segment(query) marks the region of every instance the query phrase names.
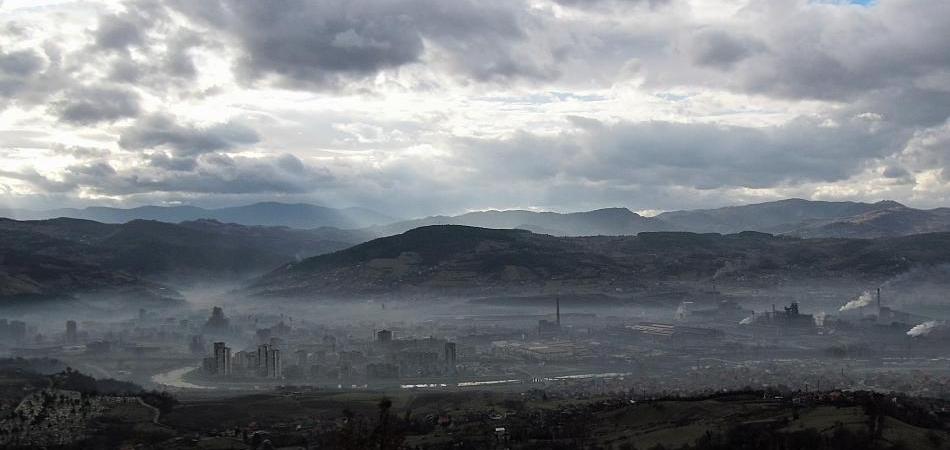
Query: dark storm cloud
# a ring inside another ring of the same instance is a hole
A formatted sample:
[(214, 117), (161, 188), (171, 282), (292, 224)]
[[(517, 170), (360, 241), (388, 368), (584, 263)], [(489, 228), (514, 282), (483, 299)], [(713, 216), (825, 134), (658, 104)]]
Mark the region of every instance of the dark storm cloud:
[(944, 48), (950, 37), (950, 3), (919, 0), (891, 0), (877, 4), (871, 8), (814, 3), (798, 4), (791, 2), (754, 1), (738, 17), (746, 19), (733, 28), (764, 42), (769, 49), (734, 75), (734, 86), (751, 92), (796, 98), (847, 100), (875, 95), (879, 89), (911, 88), (916, 78), (933, 72), (950, 68), (950, 55)]
[(0, 50), (0, 96), (9, 97), (16, 95), (25, 89), (29, 88), (31, 82), (31, 78), (41, 71), (45, 65), (46, 61), (39, 53), (33, 50), (20, 50), (18, 51), (4, 52)]
[(4, 50), (4, 40), (0, 38), (0, 98), (7, 98), (7, 103), (0, 102), (0, 111), (13, 103), (27, 108), (48, 103), (54, 97), (69, 87), (82, 85), (72, 81), (70, 71), (79, 69), (66, 67), (63, 62), (63, 51), (57, 43), (48, 40), (41, 46), (28, 49)]
[[(294, 155), (284, 154), (261, 158), (236, 157), (218, 153), (212, 153), (196, 157), (194, 166), (189, 170), (168, 171), (161, 167), (154, 171), (149, 170), (155, 167), (130, 170), (120, 174), (116, 181), (120, 190), (129, 193), (140, 193), (153, 191), (187, 193), (249, 194), (256, 193), (291, 193), (310, 192), (325, 184), (333, 181), (333, 177), (324, 169), (307, 166)], [(114, 186), (98, 186), (105, 191), (116, 190)]]
[(898, 184), (907, 184), (911, 185), (916, 183), (915, 179), (912, 173), (902, 166), (894, 165), (887, 165), (882, 173), (883, 177), (892, 181)]
[(159, 28), (163, 34), (168, 32), (173, 35), (177, 28), (170, 20), (166, 10), (160, 0), (132, 0), (123, 2), (123, 11), (114, 13), (105, 13), (98, 16), (98, 25), (92, 32), (92, 38), (95, 48), (101, 50), (111, 50), (125, 52), (131, 47), (147, 47), (150, 42), (149, 34)]
[(528, 58), (519, 57), (512, 52), (512, 45), (526, 38), (520, 21), (528, 19), (521, 2), (489, 2), (418, 0), (393, 1), (339, 0), (316, 2), (301, 0), (284, 1), (278, 4), (220, 0), (212, 2), (174, 2), (177, 9), (198, 22), (234, 37), (243, 51), (238, 66), (244, 79), (251, 81), (274, 76), (281, 84), (299, 87), (336, 87), (348, 80), (371, 77), (382, 70), (420, 62), (428, 43), (448, 51), (452, 66), (477, 79), (517, 77), (549, 77), (552, 69), (539, 66)]
[(942, 124), (950, 115), (950, 87), (941, 89), (929, 88), (922, 88), (909, 83), (905, 85), (898, 85), (874, 91), (872, 95), (864, 96), (849, 106), (854, 111), (872, 111), (879, 114), (885, 118), (907, 127), (932, 127)]
[(724, 30), (702, 30), (695, 35), (693, 42), (694, 47), (693, 60), (699, 65), (716, 67), (722, 69), (729, 69), (735, 64), (747, 58), (753, 54), (765, 50), (765, 45), (750, 36), (739, 36)]
[(56, 102), (50, 109), (63, 121), (79, 125), (90, 125), (102, 122), (111, 122), (121, 119), (135, 117), (140, 114), (139, 95), (135, 92), (126, 88), (108, 87), (83, 87), (65, 92), (63, 100)]
[[(90, 51), (98, 52), (102, 63), (110, 68), (103, 73), (110, 82), (125, 83), (163, 95), (180, 95), (196, 77), (198, 72), (191, 53), (193, 49), (209, 45), (208, 40), (184, 24), (172, 19), (167, 8), (158, 0), (135, 0), (127, 3), (121, 13), (102, 14), (98, 19), (99, 24), (93, 33)], [(136, 58), (129, 50), (135, 48)]]
[(32, 50), (21, 50), (0, 54), (0, 72), (7, 76), (25, 77), (37, 73), (43, 66), (45, 61), (38, 53)]
[(243, 52), (238, 66), (244, 78), (252, 80), (273, 75), (279, 77), (287, 84), (302, 86), (317, 86), (335, 84), (340, 76), (366, 77), (388, 67), (394, 67), (417, 61), (423, 50), (423, 41), (407, 18), (398, 15), (374, 14), (374, 9), (334, 2), (287, 1), (278, 5), (253, 2), (220, 2), (182, 2), (177, 6), (192, 17), (202, 19), (215, 30), (233, 34)]
[(197, 74), (197, 70), (192, 57), (189, 52), (194, 47), (199, 46), (203, 42), (198, 35), (190, 32), (182, 32), (169, 42), (168, 48), (164, 58), (164, 69), (172, 76), (188, 79), (193, 79)]
[(99, 25), (95, 32), (95, 42), (97, 46), (103, 49), (120, 50), (126, 50), (129, 46), (140, 45), (144, 42), (143, 27), (139, 21), (131, 20), (130, 16), (114, 15), (107, 15), (99, 17)]
[(235, 122), (226, 122), (204, 127), (189, 125), (181, 125), (171, 116), (157, 114), (142, 118), (133, 125), (121, 131), (119, 140), (119, 144), (123, 149), (138, 150), (165, 147), (173, 149), (177, 155), (185, 156), (230, 149), (240, 146), (257, 143), (260, 139), (258, 135), (253, 129)]

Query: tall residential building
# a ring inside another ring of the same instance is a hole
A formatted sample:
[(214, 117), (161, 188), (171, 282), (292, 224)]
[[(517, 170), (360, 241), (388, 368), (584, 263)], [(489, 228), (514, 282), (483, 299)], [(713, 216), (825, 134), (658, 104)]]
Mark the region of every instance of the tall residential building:
[(245, 374), (250, 375), (255, 374), (258, 370), (258, 353), (254, 351), (245, 352), (244, 358), (246, 363), (242, 366), (245, 372)]
[(269, 352), (269, 345), (265, 344), (258, 345), (257, 352), (256, 360), (257, 366), (257, 371), (259, 376), (267, 376), (267, 356)]
[(66, 323), (65, 344), (76, 344), (78, 340), (77, 333), (77, 323), (73, 320), (68, 320)]
[(248, 363), (247, 352), (243, 351), (237, 351), (232, 356), (232, 373), (236, 373), (241, 374), (245, 373)]
[(282, 378), (282, 367), (280, 355), (280, 350), (276, 349), (272, 349), (271, 357), (268, 375), (269, 378)]
[(444, 357), (446, 366), (449, 371), (454, 371), (456, 366), (457, 360), (457, 350), (456, 343), (452, 342), (446, 342), (444, 346)]
[(390, 330), (386, 330), (384, 329), (377, 332), (377, 341), (381, 343), (387, 343), (392, 341), (393, 334)]
[(269, 378), (282, 378), (282, 369), (280, 357), (280, 350), (271, 345), (263, 344), (258, 347), (257, 357), (258, 373), (261, 376)]
[(231, 348), (227, 347), (224, 342), (216, 342), (213, 344), (214, 352), (214, 359), (215, 373), (219, 376), (231, 376)]

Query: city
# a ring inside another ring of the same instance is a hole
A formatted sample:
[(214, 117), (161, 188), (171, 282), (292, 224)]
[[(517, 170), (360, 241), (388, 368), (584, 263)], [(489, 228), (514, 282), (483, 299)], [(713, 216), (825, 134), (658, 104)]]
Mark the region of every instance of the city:
[(0, 0), (0, 449), (272, 450), (950, 450), (950, 5), (948, 0)]

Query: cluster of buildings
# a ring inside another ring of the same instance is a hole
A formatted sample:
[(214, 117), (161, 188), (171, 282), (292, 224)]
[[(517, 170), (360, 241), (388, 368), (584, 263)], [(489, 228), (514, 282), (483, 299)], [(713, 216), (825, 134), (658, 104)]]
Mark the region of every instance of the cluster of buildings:
[(281, 352), (276, 344), (260, 344), (255, 351), (238, 351), (232, 355), (232, 349), (223, 342), (215, 342), (213, 345), (212, 356), (203, 359), (203, 369), (206, 374), (218, 377), (240, 377), (245, 378), (250, 377), (279, 379), (283, 377), (281, 357)]
[(11, 343), (15, 344), (24, 342), (27, 338), (28, 332), (28, 328), (26, 323), (22, 321), (16, 320), (0, 319), (0, 342)]
[[(202, 373), (212, 378), (227, 378), (233, 382), (249, 379), (284, 379), (298, 381), (318, 381), (393, 380), (405, 378), (442, 377), (458, 375), (459, 349), (457, 343), (433, 337), (397, 339), (390, 329), (374, 330), (372, 340), (363, 341), (347, 338), (340, 340), (332, 334), (314, 335), (319, 331), (302, 327), (290, 327), (282, 320), (273, 326), (255, 329), (253, 338), (258, 342), (252, 348), (234, 352), (224, 340), (214, 342), (207, 350), (203, 335), (193, 336), (189, 346), (192, 351), (207, 355), (203, 360)], [(220, 324), (224, 314), (216, 308), (212, 314)]]

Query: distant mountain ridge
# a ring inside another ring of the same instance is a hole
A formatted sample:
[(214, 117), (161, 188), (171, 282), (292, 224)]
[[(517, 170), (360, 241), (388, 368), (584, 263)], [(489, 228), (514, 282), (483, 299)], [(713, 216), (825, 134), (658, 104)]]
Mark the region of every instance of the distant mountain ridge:
[(253, 226), (282, 226), (303, 229), (330, 227), (346, 229), (354, 229), (390, 223), (398, 219), (364, 208), (347, 208), (339, 209), (300, 203), (292, 204), (273, 202), (262, 202), (248, 205), (224, 208), (208, 209), (192, 206), (145, 206), (127, 209), (107, 207), (68, 208), (40, 211), (35, 211), (20, 209), (0, 210), (0, 216), (21, 220), (40, 220), (64, 217), (89, 220), (106, 223), (125, 223), (134, 220), (153, 220), (171, 223), (209, 219), (221, 222)]
[(432, 225), (459, 225), (490, 228), (517, 228), (556, 236), (635, 235), (641, 232), (676, 231), (729, 234), (750, 231), (805, 237), (843, 237), (866, 238), (908, 235), (922, 233), (950, 231), (950, 208), (927, 210), (914, 209), (893, 201), (882, 201), (874, 203), (813, 201), (801, 199), (787, 199), (778, 201), (729, 207), (665, 212), (653, 217), (644, 217), (625, 208), (611, 208), (572, 213), (537, 212), (522, 210), (499, 211), (495, 210), (473, 212), (455, 216), (436, 216), (368, 228), (374, 235), (383, 236), (401, 233), (417, 227)]
[(785, 233), (793, 231), (806, 222), (838, 220), (872, 211), (881, 210), (904, 205), (891, 201), (885, 201), (874, 203), (812, 201), (794, 198), (779, 201), (711, 209), (687, 210), (661, 213), (656, 218), (681, 231), (731, 233), (741, 231), (755, 231), (775, 233)]
[(590, 211), (570, 213), (540, 212), (521, 210), (495, 210), (472, 212), (456, 216), (436, 216), (394, 223), (389, 225), (369, 228), (377, 235), (382, 236), (397, 234), (419, 227), (433, 225), (461, 225), (475, 227), (505, 229), (523, 229), (545, 234), (565, 236), (600, 235), (632, 235), (640, 232), (664, 229), (667, 225), (658, 219), (642, 216), (625, 208), (607, 208)]
[(673, 231), (710, 232), (729, 234), (745, 231), (753, 231), (810, 238), (827, 237), (873, 238), (950, 231), (950, 208), (916, 209), (888, 200), (872, 203), (814, 201), (794, 198), (770, 202), (728, 207), (664, 212), (654, 217), (643, 216), (625, 208), (607, 208), (581, 212), (564, 213), (523, 210), (498, 210), (476, 211), (454, 216), (441, 215), (402, 221), (368, 210), (358, 208), (336, 209), (304, 204), (262, 203), (231, 208), (205, 209), (189, 206), (165, 207), (149, 206), (127, 209), (97, 207), (43, 211), (0, 210), (0, 216), (31, 219), (51, 217), (73, 217), (109, 223), (123, 223), (140, 219), (177, 223), (205, 219), (251, 226), (282, 226), (301, 229), (332, 228), (351, 230), (367, 239), (399, 234), (418, 227), (433, 225), (457, 225), (503, 229), (520, 229), (557, 236), (635, 235), (641, 232)]

